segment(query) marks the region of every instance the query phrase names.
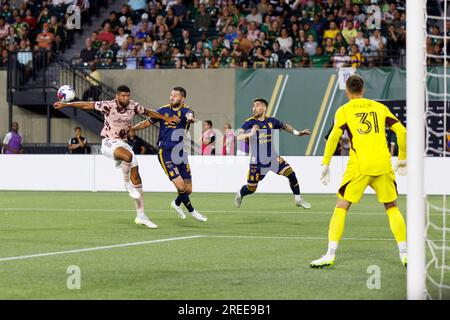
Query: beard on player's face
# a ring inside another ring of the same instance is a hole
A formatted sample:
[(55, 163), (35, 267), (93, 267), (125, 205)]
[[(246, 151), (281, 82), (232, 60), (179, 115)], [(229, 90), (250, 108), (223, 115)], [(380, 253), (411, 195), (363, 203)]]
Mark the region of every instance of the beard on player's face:
[(121, 107), (127, 107), (129, 103), (130, 99), (130, 95), (125, 93), (120, 93), (118, 94), (117, 95), (117, 100)]

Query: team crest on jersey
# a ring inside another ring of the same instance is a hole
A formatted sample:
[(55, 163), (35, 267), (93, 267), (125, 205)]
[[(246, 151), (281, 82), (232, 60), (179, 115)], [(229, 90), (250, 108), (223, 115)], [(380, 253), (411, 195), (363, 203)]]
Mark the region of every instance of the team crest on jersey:
[(273, 125), (270, 121), (268, 124), (270, 129), (273, 129)]

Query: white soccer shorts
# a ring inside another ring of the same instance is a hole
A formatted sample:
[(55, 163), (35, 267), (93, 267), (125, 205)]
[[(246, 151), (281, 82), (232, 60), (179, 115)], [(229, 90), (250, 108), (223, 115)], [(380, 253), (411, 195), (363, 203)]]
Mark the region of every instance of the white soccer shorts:
[(137, 158), (136, 157), (132, 149), (125, 141), (118, 139), (103, 138), (102, 143), (101, 151), (103, 155), (115, 161), (116, 163), (116, 167), (119, 168), (122, 161), (120, 160), (116, 160), (114, 159), (114, 155), (115, 149), (119, 148), (117, 147), (122, 147), (131, 152), (132, 156), (131, 168), (138, 166)]

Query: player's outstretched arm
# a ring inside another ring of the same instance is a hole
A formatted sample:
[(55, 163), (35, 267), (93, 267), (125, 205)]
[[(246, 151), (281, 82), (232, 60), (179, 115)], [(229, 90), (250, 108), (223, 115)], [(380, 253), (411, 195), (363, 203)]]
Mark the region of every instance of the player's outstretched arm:
[(257, 125), (254, 125), (249, 133), (245, 133), (245, 132), (241, 127), (237, 133), (237, 138), (236, 136), (237, 141), (241, 141), (244, 140), (249, 139), (253, 136), (255, 135), (258, 130), (259, 129)]
[(150, 109), (145, 108), (145, 112), (144, 114), (149, 117), (154, 119), (163, 120), (166, 122), (173, 124), (177, 124), (181, 121), (180, 120), (177, 116), (173, 116), (169, 117), (165, 115), (159, 113)]
[(301, 131), (299, 131), (294, 128), (290, 125), (286, 123), (285, 122), (282, 129), (288, 132), (297, 136), (311, 135), (309, 134), (311, 134), (309, 130), (310, 129), (305, 129)]
[(145, 121), (142, 121), (135, 125), (132, 129), (132, 130), (139, 131), (137, 130), (142, 130), (154, 124), (152, 123), (148, 120), (143, 120)]
[(58, 101), (54, 103), (54, 108), (56, 109), (60, 109), (68, 107), (81, 108), (79, 109), (89, 110), (93, 110), (94, 108), (94, 102), (82, 101), (73, 102), (69, 102), (65, 103), (65, 102)]

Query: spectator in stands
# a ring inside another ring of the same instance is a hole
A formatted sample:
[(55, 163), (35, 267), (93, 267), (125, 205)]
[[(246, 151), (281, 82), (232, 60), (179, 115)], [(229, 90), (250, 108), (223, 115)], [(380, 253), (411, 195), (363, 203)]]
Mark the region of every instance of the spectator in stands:
[(128, 133), (128, 137), (127, 141), (128, 145), (132, 148), (133, 152), (137, 155), (146, 153), (146, 148), (144, 142), (141, 138), (136, 135), (134, 130), (130, 130)]
[(328, 38), (335, 39), (338, 33), (340, 33), (340, 30), (338, 29), (335, 21), (331, 21), (329, 27), (330, 28), (326, 30), (323, 36), (324, 38)]
[(189, 45), (186, 45), (184, 53), (184, 56), (181, 63), (182, 63), (182, 66), (180, 66), (184, 69), (194, 69), (199, 68), (197, 57), (193, 54), (191, 45), (187, 44)]
[(66, 34), (64, 28), (58, 21), (58, 20), (57, 16), (53, 15), (52, 15), (50, 19), (50, 23), (49, 26), (51, 31), (54, 35), (55, 39), (54, 43), (54, 47), (55, 51), (60, 51), (64, 52), (66, 47), (66, 41), (65, 43), (66, 38)]
[(351, 58), (347, 53), (347, 51), (346, 47), (342, 46), (340, 49), (338, 54), (336, 54), (332, 57), (333, 63), (334, 68), (337, 68), (338, 69), (342, 67), (346, 67), (350, 66)]
[(187, 7), (184, 5), (182, 0), (176, 0), (175, 3), (175, 4), (168, 8), (173, 10), (175, 16), (179, 18), (181, 20), (183, 20), (187, 13)]
[(310, 57), (310, 66), (313, 67), (320, 67), (318, 68), (328, 67), (330, 63), (330, 57), (328, 54), (324, 54), (323, 51), (322, 47), (318, 46), (317, 48), (316, 46), (316, 50), (315, 54)]
[(120, 49), (116, 54), (116, 61), (121, 64), (125, 64), (126, 62), (126, 57), (127, 59), (130, 55), (130, 50), (128, 50), (128, 45), (127, 41), (124, 41)]
[(79, 58), (85, 63), (91, 63), (94, 61), (95, 61), (97, 51), (98, 50), (93, 48), (92, 41), (90, 37), (87, 37), (85, 41), (85, 48), (81, 50), (80, 56)]
[[(124, 28), (125, 32), (130, 35), (132, 35), (133, 29), (134, 31), (136, 27), (132, 18), (133, 17), (128, 16), (126, 19), (126, 24)], [(136, 30), (140, 30), (138, 29), (140, 28), (136, 29)]]
[(377, 50), (373, 50), (371, 45), (370, 44), (370, 39), (366, 37), (364, 40), (363, 46), (359, 49), (363, 57), (366, 66), (372, 67), (375, 66), (375, 61), (379, 60), (378, 59), (378, 52)]
[(263, 22), (261, 13), (258, 12), (258, 7), (255, 6), (251, 8), (251, 12), (247, 15), (245, 19), (246, 19), (248, 23), (254, 22), (258, 25), (262, 24), (262, 22)]
[(141, 13), (144, 11), (145, 11), (147, 4), (146, 0), (129, 0), (128, 4), (131, 8), (133, 11), (137, 11), (137, 12)]
[(215, 0), (208, 0), (207, 12), (211, 17), (213, 25), (214, 24), (216, 24), (219, 16), (220, 14), (220, 9), (216, 4)]
[(44, 23), (42, 32), (38, 34), (36, 40), (40, 48), (50, 51), (52, 48), (54, 40), (54, 35), (51, 31), (50, 33), (49, 25), (48, 23)]
[[(133, 28), (132, 33), (133, 36), (136, 36), (137, 33), (143, 30), (147, 31), (145, 32), (149, 34), (150, 34), (155, 31), (154, 26), (154, 24), (149, 21), (148, 15), (147, 13), (143, 13), (141, 17), (141, 21)], [(161, 15), (161, 17), (158, 22), (161, 21), (164, 25), (164, 32), (166, 32), (169, 30), (167, 26), (166, 24), (165, 26), (164, 20)], [(143, 27), (143, 25), (145, 25), (145, 29)], [(156, 25), (156, 20), (155, 23)]]
[(108, 22), (107, 21), (104, 25), (103, 30), (99, 33), (97, 38), (98, 40), (103, 42), (107, 42), (108, 45), (113, 45), (115, 40), (115, 36), (113, 32), (112, 33), (111, 24)]
[(133, 47), (130, 52), (129, 56), (126, 59), (125, 57), (126, 69), (131, 70), (136, 70), (137, 68), (138, 62), (137, 49), (134, 47)]
[(70, 155), (71, 154), (86, 154), (87, 152), (87, 139), (81, 135), (81, 128), (77, 126), (74, 130), (75, 132), (75, 136), (69, 140), (68, 147)]
[(107, 66), (112, 64), (112, 61), (114, 57), (114, 53), (113, 52), (109, 47), (109, 46), (108, 42), (104, 41), (102, 44), (101, 48), (97, 51), (95, 58), (96, 58), (96, 64)]
[(142, 61), (143, 69), (154, 69), (159, 68), (157, 57), (152, 48), (150, 47), (148, 47), (146, 51), (146, 53), (145, 57), (142, 58)]
[(355, 44), (351, 46), (351, 66), (354, 68), (359, 68), (362, 64), (364, 62), (364, 58), (363, 57), (359, 51), (358, 46)]
[(1, 16), (0, 14), (0, 41), (5, 39), (9, 34), (9, 30), (10, 26), (5, 20), (4, 16)]
[(22, 84), (24, 84), (29, 78), (31, 74), (33, 66), (33, 55), (30, 48), (29, 44), (30, 43), (25, 40), (21, 40), (20, 43), (19, 49), (17, 53), (17, 60), (19, 63), (19, 68), (20, 72), (19, 77)]
[(282, 28), (280, 34), (280, 35), (276, 40), (280, 45), (280, 50), (282, 50), (286, 55), (287, 51), (288, 53), (292, 53), (293, 44), (293, 40), (291, 36), (290, 37), (286, 28)]
[(354, 25), (352, 21), (349, 21), (346, 25), (346, 26), (342, 31), (342, 35), (347, 42), (350, 42), (351, 37), (352, 38), (356, 38), (358, 31), (355, 27), (354, 29)]
[(318, 44), (315, 40), (313, 35), (311, 33), (307, 38), (307, 42), (305, 43), (303, 47), (306, 53), (310, 56), (315, 55)]
[(227, 123), (224, 126), (223, 140), (222, 155), (226, 156), (229, 155), (234, 155), (235, 151), (235, 135), (233, 130), (232, 129), (231, 124)]
[(184, 53), (184, 49), (186, 45), (190, 44), (192, 48), (193, 44), (193, 43), (190, 37), (190, 33), (188, 29), (183, 29), (182, 34), (182, 39), (178, 42), (178, 46), (179, 46), (181, 52)]
[(102, 90), (101, 83), (100, 85), (101, 79), (101, 75), (98, 71), (94, 62), (90, 67), (91, 72), (90, 73), (86, 78), (90, 85), (89, 88), (84, 91), (83, 96), (83, 101), (88, 101), (92, 98), (92, 101), (99, 101)]
[(201, 3), (200, 5), (199, 3), (199, 12), (194, 21), (194, 25), (197, 31), (201, 32), (203, 31), (207, 31), (208, 29), (211, 25), (211, 16), (207, 13), (205, 4)]
[(214, 130), (212, 126), (212, 121), (210, 120), (205, 120), (202, 125), (202, 132), (200, 140), (202, 148), (202, 155), (215, 155), (215, 146), (216, 142), (215, 140), (216, 138)]
[(19, 127), (18, 123), (14, 121), (13, 123), (12, 121), (12, 130), (6, 134), (2, 144), (2, 153), (5, 154), (19, 154), (23, 153), (23, 137), (19, 132)]
[(118, 28), (118, 33), (115, 37), (115, 44), (120, 47), (122, 47), (122, 45), (125, 41), (126, 42), (127, 38), (129, 35), (125, 33), (124, 26), (123, 28), (122, 26)]

